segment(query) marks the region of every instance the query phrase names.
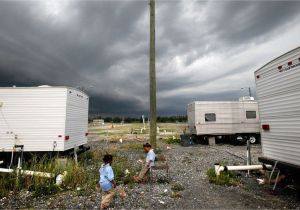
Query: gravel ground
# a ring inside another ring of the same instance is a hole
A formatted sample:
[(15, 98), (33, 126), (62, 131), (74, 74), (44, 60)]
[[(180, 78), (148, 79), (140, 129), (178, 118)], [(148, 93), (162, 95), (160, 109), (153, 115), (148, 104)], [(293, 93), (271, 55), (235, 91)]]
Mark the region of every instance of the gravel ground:
[[(171, 149), (164, 151), (166, 157), (171, 168), (171, 183), (136, 184), (130, 187), (124, 187), (128, 195), (124, 200), (116, 196), (111, 206), (115, 209), (144, 209), (148, 208), (159, 209), (197, 209), (201, 208), (208, 209), (216, 208), (227, 209), (282, 209), (287, 208), (300, 209), (300, 202), (296, 197), (296, 191), (289, 187), (278, 187), (275, 195), (270, 192), (271, 186), (265, 185), (258, 185), (255, 176), (246, 178), (244, 173), (241, 173), (242, 179), (241, 184), (235, 187), (219, 186), (209, 183), (206, 174), (207, 170), (217, 162), (221, 162), (230, 165), (239, 165), (245, 163), (244, 157), (246, 156), (246, 146), (235, 146), (223, 144), (214, 146), (198, 145), (187, 147), (182, 147), (179, 145), (171, 145)], [(51, 196), (33, 199), (30, 192), (22, 192), (18, 195), (11, 195), (7, 198), (0, 199), (0, 208), (35, 208), (42, 209), (46, 208), (89, 209), (97, 209), (99, 205), (101, 194), (91, 189), (91, 191), (79, 192), (81, 191), (67, 191)], [(257, 158), (261, 153), (261, 149), (260, 145), (253, 145), (252, 149), (253, 163), (257, 162)], [(185, 188), (174, 196), (171, 189), (174, 183), (179, 183)], [(90, 143), (93, 149), (107, 145), (95, 141)], [(134, 164), (136, 156), (131, 154), (130, 156)]]

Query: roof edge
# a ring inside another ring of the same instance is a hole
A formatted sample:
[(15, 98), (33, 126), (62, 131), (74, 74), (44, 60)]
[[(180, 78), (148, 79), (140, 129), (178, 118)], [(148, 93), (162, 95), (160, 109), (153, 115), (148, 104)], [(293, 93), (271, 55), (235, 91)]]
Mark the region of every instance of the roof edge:
[(273, 59), (258, 69), (253, 73), (256, 73), (258, 71), (262, 69), (274, 61), (292, 52), (300, 49), (300, 46), (299, 46), (295, 48), (277, 57)]

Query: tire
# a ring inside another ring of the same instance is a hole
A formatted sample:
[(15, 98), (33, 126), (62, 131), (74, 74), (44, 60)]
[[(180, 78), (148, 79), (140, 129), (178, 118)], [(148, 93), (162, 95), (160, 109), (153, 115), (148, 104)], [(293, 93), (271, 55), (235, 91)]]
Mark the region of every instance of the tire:
[(249, 140), (251, 144), (256, 144), (257, 143), (257, 139), (256, 136), (251, 136), (250, 135)]
[(234, 138), (234, 144), (236, 145), (241, 144), (245, 144), (246, 140), (242, 135), (236, 135)]

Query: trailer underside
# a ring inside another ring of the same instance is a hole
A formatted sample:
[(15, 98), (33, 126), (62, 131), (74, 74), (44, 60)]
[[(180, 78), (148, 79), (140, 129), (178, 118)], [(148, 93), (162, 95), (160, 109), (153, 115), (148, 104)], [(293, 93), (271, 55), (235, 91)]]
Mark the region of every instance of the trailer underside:
[(276, 165), (276, 169), (277, 168), (283, 173), (290, 175), (292, 175), (294, 180), (298, 183), (300, 184), (300, 175), (299, 177), (300, 170), (300, 166), (299, 166), (292, 164), (277, 160), (271, 158), (263, 157), (259, 157), (258, 160), (263, 163), (265, 164)]

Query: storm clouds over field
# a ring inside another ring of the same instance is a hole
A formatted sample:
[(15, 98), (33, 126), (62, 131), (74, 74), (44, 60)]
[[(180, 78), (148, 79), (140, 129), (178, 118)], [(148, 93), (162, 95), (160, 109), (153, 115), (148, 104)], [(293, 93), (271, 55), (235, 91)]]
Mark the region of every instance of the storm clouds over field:
[[(148, 5), (147, 1), (85, 1), (45, 0), (43, 1), (0, 1), (0, 86), (36, 86), (45, 84), (50, 85), (79, 86), (85, 88), (91, 99), (91, 112), (95, 112), (120, 115), (148, 113), (148, 64), (149, 22)], [(184, 114), (187, 103), (193, 100), (237, 100), (239, 96), (249, 93), (241, 88), (250, 86), (254, 93), (255, 89), (253, 72), (272, 59), (300, 45), (300, 2), (292, 1), (281, 2), (277, 1), (192, 1), (188, 0), (178, 1), (156, 1), (157, 86), (157, 105), (160, 114)]]

